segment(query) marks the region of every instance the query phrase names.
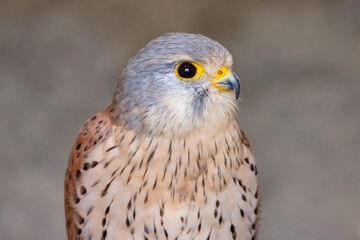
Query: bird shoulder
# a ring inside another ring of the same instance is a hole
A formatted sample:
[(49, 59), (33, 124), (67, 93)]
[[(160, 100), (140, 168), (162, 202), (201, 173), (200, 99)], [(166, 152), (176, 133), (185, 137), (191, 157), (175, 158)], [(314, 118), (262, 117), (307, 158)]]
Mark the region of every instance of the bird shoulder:
[(88, 156), (94, 149), (96, 147), (105, 141), (110, 134), (112, 123), (112, 119), (108, 108), (88, 119), (82, 127), (72, 148), (69, 156), (67, 170), (65, 176), (64, 190), (65, 192), (65, 202), (66, 224), (68, 239), (77, 239), (79, 234), (81, 233), (81, 229), (77, 228), (75, 221), (79, 224), (84, 221), (76, 212), (75, 206), (80, 200), (79, 196), (86, 194), (86, 189), (77, 187), (79, 178), (81, 178), (82, 172), (94, 167), (99, 163), (95, 161), (89, 163), (86, 160)]

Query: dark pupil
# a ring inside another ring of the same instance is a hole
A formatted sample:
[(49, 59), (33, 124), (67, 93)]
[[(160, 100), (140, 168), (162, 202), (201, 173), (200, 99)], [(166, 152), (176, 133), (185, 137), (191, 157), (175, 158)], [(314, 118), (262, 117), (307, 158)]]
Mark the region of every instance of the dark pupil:
[(184, 63), (183, 63), (179, 66), (178, 71), (179, 76), (183, 77), (184, 78), (191, 78), (195, 76), (196, 72), (196, 68), (193, 64), (186, 62)]

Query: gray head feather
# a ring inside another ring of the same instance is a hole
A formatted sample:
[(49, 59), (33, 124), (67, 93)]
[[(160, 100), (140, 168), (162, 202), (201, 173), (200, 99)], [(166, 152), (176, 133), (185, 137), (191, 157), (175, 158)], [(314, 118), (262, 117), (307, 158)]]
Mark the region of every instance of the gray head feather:
[[(184, 81), (176, 77), (174, 71), (178, 63), (182, 61), (194, 61), (202, 63), (207, 70), (211, 71), (223, 65), (231, 68), (232, 62), (232, 57), (226, 48), (217, 42), (199, 34), (179, 33), (169, 33), (155, 39), (150, 42), (133, 57), (127, 63), (121, 74), (115, 90), (113, 103), (114, 113), (114, 117), (120, 121), (125, 122), (132, 128), (137, 128), (142, 131), (161, 133), (168, 131), (177, 131), (183, 127), (178, 124), (187, 125), (189, 126), (181, 133), (189, 132), (191, 128), (197, 128), (200, 123), (206, 121), (204, 111), (214, 100), (209, 89), (209, 76), (205, 76), (195, 81)], [(179, 105), (185, 104), (187, 105), (179, 106), (179, 110), (173, 109), (169, 99), (178, 99)], [(183, 118), (179, 123), (175, 120), (178, 118)], [(228, 111), (232, 112), (233, 108)]]

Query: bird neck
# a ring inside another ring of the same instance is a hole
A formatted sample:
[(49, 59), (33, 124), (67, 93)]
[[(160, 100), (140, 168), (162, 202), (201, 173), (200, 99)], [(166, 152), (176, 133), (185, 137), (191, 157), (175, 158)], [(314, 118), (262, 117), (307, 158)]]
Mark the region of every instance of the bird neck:
[(179, 119), (179, 116), (173, 116), (166, 114), (162, 114), (162, 112), (155, 112), (146, 116), (140, 114), (145, 111), (144, 110), (133, 108), (135, 109), (128, 109), (122, 106), (118, 103), (112, 103), (108, 108), (113, 119), (116, 123), (129, 130), (135, 131), (138, 134), (143, 134), (153, 136), (184, 137), (195, 136), (195, 138), (201, 138), (205, 137), (210, 138), (220, 133), (226, 129), (231, 125), (238, 125), (235, 116), (234, 111), (228, 111), (227, 113), (220, 116), (215, 115), (196, 119)]

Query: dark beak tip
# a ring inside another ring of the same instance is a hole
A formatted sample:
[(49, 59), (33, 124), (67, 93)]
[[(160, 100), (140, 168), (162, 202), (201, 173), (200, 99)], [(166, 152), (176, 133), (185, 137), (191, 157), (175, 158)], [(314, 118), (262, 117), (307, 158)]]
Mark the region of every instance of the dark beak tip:
[(240, 89), (236, 89), (235, 95), (237, 100), (238, 98), (239, 100), (240, 90)]
[(236, 99), (239, 99), (240, 93), (240, 84), (238, 76), (234, 73), (233, 73), (235, 77), (235, 80), (232, 84), (235, 91), (235, 93)]

